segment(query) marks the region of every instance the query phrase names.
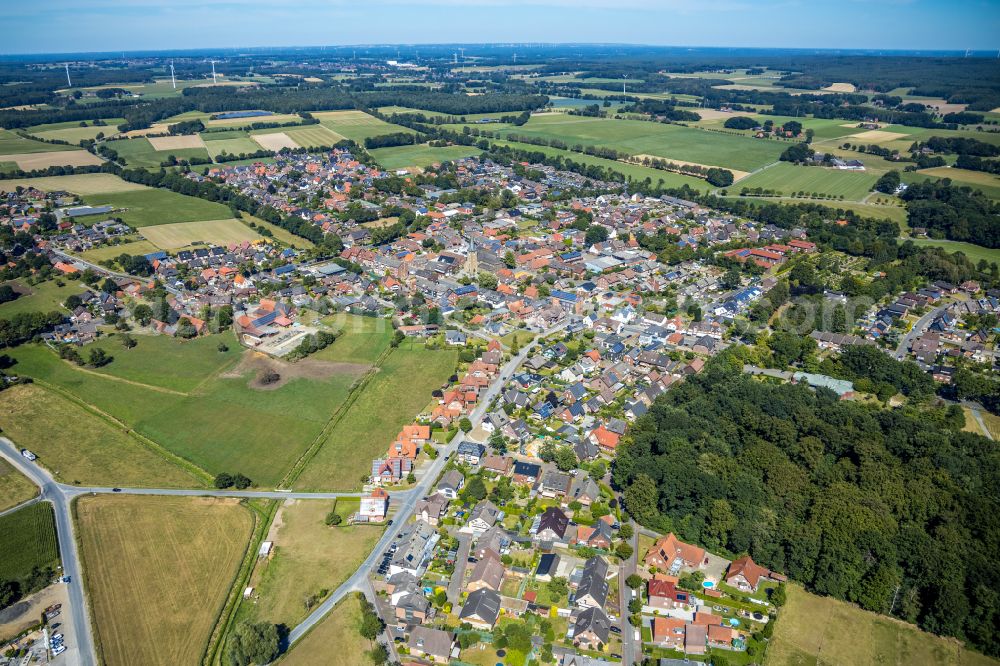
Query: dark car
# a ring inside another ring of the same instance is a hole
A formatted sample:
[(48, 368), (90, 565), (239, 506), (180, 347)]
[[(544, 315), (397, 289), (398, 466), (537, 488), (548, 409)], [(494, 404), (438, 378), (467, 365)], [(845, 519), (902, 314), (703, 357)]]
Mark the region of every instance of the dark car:
[(118, 487), (116, 487), (111, 490), (116, 493), (121, 492), (122, 492), (122, 489)]
[(609, 627), (610, 631), (614, 633), (621, 633), (621, 629), (618, 627), (613, 625)]

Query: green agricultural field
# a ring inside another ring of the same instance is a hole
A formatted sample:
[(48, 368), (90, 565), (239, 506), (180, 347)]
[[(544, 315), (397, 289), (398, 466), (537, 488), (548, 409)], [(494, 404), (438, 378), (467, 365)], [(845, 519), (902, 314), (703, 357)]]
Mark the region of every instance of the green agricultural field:
[(764, 664), (768, 666), (836, 666), (843, 664), (862, 666), (980, 666), (996, 665), (996, 660), (966, 649), (956, 640), (938, 637), (895, 619), (865, 611), (845, 602), (810, 594), (797, 585), (788, 585), (788, 602), (780, 611)]
[(314, 247), (314, 244), (309, 240), (293, 234), (285, 229), (276, 225), (243, 212), (242, 219), (249, 225), (254, 225), (259, 229), (266, 229), (278, 241), (299, 249), (306, 249)]
[(401, 345), (390, 354), (344, 415), (334, 426), (316, 455), (305, 468), (295, 485), (301, 489), (353, 490), (359, 487), (361, 477), (370, 470), (371, 460), (385, 452), (397, 433), (430, 403), (432, 390), (439, 388), (455, 370), (457, 354), (452, 351), (427, 350), (420, 346)]
[(442, 147), (432, 147), (427, 144), (391, 147), (370, 150), (370, 152), (377, 162), (384, 168), (388, 170), (394, 170), (409, 167), (425, 168), (435, 163), (481, 154), (481, 150), (473, 146), (462, 146), (458, 145)]
[(234, 139), (245, 138), (249, 136), (247, 131), (242, 129), (231, 129), (233, 130), (211, 131), (201, 132), (199, 135), (206, 144), (212, 142), (225, 141)]
[(43, 569), (50, 566), (54, 571), (59, 564), (58, 543), (52, 506), (46, 502), (40, 502), (21, 509), (0, 518), (0, 580), (15, 581), (22, 582), (22, 587), (34, 587), (38, 589), (48, 583), (47, 579), (40, 585), (25, 585), (34, 568)]
[(509, 134), (561, 140), (570, 145), (605, 147), (635, 155), (650, 155), (700, 164), (720, 166), (743, 171), (750, 171), (775, 161), (787, 146), (780, 142), (754, 139), (722, 133), (705, 131), (678, 125), (634, 120), (623, 120), (554, 114), (534, 115), (526, 125), (505, 131)]
[(88, 195), (84, 197), (86, 203), (93, 206), (110, 205), (116, 208), (115, 217), (120, 217), (123, 221), (131, 226), (139, 228), (152, 225), (227, 219), (232, 215), (229, 208), (221, 204), (194, 197), (187, 196), (164, 189), (150, 188), (138, 191)]
[(637, 181), (642, 181), (648, 178), (652, 184), (656, 184), (662, 180), (663, 187), (680, 187), (685, 185), (700, 191), (707, 191), (711, 188), (706, 181), (693, 177), (634, 164), (606, 159), (560, 149), (501, 140), (494, 142), (503, 145), (508, 145), (514, 148), (542, 153), (549, 156), (558, 157), (580, 163), (597, 166), (612, 170), (622, 175)]
[(6, 435), (19, 446), (31, 450), (38, 455), (38, 462), (49, 470), (58, 482), (134, 486), (152, 485), (158, 487), (203, 487), (206, 480), (165, 457), (124, 432), (121, 426), (88, 410), (57, 392), (33, 384), (13, 387), (0, 393), (0, 424)]
[(211, 157), (214, 159), (224, 152), (232, 155), (249, 154), (255, 153), (262, 149), (259, 145), (248, 137), (245, 136), (241, 138), (231, 138), (227, 139), (206, 141), (206, 148)]
[(33, 285), (17, 280), (4, 283), (10, 285), (16, 292), (24, 294), (16, 299), (0, 305), (0, 317), (7, 317), (26, 312), (47, 312), (55, 310), (63, 310), (62, 303), (71, 295), (79, 295), (87, 289), (82, 283), (62, 278), (63, 286), (59, 286), (55, 279)]
[(204, 148), (179, 148), (157, 151), (147, 138), (141, 137), (109, 141), (106, 145), (117, 152), (120, 157), (131, 167), (140, 167), (157, 169), (172, 155), (179, 160), (194, 158), (209, 159), (209, 152)]
[(0, 459), (0, 512), (7, 510), (38, 495), (39, 489), (32, 481), (18, 471), (4, 459)]
[(790, 195), (797, 192), (816, 193), (837, 196), (843, 196), (845, 200), (860, 201), (867, 196), (878, 177), (866, 172), (854, 172), (821, 167), (801, 166), (785, 163), (779, 163), (740, 181), (730, 189), (737, 191), (747, 188), (760, 188), (777, 191), (785, 195)]
[(342, 140), (342, 136), (332, 131), (321, 125), (311, 125), (301, 129), (288, 129), (285, 133), (300, 146), (304, 147), (331, 146)]
[[(906, 211), (903, 207), (880, 205), (847, 201), (830, 201), (813, 199), (754, 197), (740, 198), (748, 203), (761, 205), (768, 203), (804, 203), (820, 205), (835, 211), (839, 209), (843, 210), (852, 211), (864, 217), (880, 220), (887, 219), (897, 223), (901, 229), (905, 227), (906, 217)], [(734, 199), (738, 197), (730, 196), (726, 198)]]
[(12, 131), (0, 128), (0, 155), (10, 155), (79, 150), (79, 146), (54, 144), (49, 144), (24, 138)]
[(74, 144), (78, 144), (84, 140), (94, 140), (99, 133), (110, 137), (118, 132), (116, 126), (124, 122), (123, 118), (105, 119), (106, 125), (98, 126), (88, 123), (82, 128), (79, 122), (64, 122), (33, 126), (27, 129), (30, 134), (48, 140), (58, 140), (67, 141)]
[[(337, 408), (344, 402), (353, 383), (367, 369), (367, 365), (317, 364), (305, 359), (294, 364), (272, 361), (246, 350), (238, 361), (220, 370), (211, 357), (222, 340), (235, 350), (232, 339), (213, 335), (200, 341), (191, 368), (180, 368), (161, 374), (182, 353), (174, 347), (192, 344), (172, 339), (127, 349), (112, 350), (116, 360), (97, 371), (80, 368), (62, 360), (45, 347), (29, 345), (12, 350), (17, 372), (49, 383), (122, 422), (142, 436), (213, 475), (223, 471), (244, 473), (264, 488), (278, 482), (294, 462), (319, 435)], [(283, 382), (266, 388), (257, 386), (255, 377), (270, 368), (282, 375)], [(52, 438), (58, 437), (58, 424), (45, 419), (38, 425)], [(127, 358), (123, 355), (138, 351), (140, 358)]]
[(313, 116), (320, 120), (320, 124), (340, 136), (362, 144), (365, 138), (400, 132), (407, 133), (414, 133), (410, 129), (388, 123), (361, 111), (351, 110), (347, 111), (314, 112)]

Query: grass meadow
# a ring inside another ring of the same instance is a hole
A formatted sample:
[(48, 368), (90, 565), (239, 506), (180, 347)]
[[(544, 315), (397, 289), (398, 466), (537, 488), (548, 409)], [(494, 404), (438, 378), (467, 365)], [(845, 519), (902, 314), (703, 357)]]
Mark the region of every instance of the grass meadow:
[(64, 286), (60, 286), (55, 279), (32, 285), (19, 280), (15, 280), (4, 283), (12, 286), (14, 290), (22, 295), (15, 300), (0, 304), (0, 317), (7, 317), (26, 312), (49, 312), (54, 310), (65, 311), (62, 304), (70, 295), (83, 293), (86, 289), (83, 284), (75, 281), (62, 280)]
[(178, 160), (193, 158), (209, 158), (209, 152), (204, 148), (180, 148), (157, 151), (147, 138), (141, 137), (136, 138), (122, 139), (107, 142), (107, 146), (112, 149), (132, 167), (142, 167), (156, 169), (173, 154)]
[(6, 510), (32, 498), (37, 495), (39, 491), (36, 485), (4, 459), (0, 459), (0, 511)]
[(860, 201), (867, 196), (878, 177), (868, 172), (857, 172), (810, 166), (802, 166), (786, 163), (778, 163), (738, 182), (729, 189), (738, 191), (745, 187), (750, 188), (759, 187), (768, 190), (773, 190), (787, 196), (801, 191), (836, 196), (843, 196), (845, 200)]
[(78, 146), (55, 144), (50, 144), (25, 138), (10, 130), (0, 128), (0, 156), (5, 155), (10, 155), (78, 150)]
[(286, 654), (276, 662), (277, 666), (374, 666), (367, 653), (373, 647), (373, 643), (362, 637), (359, 631), (361, 624), (361, 610), (360, 601), (353, 595), (349, 595), (339, 604)]
[(0, 580), (22, 581), (31, 575), (33, 568), (58, 567), (59, 560), (58, 542), (52, 505), (47, 502), (39, 502), (23, 508), (0, 518)]
[(81, 497), (75, 505), (84, 578), (90, 600), (97, 650), (102, 662), (110, 666), (133, 664), (166, 665), (199, 663), (244, 557), (253, 526), (253, 516), (235, 500), (212, 498), (121, 496)]
[(13, 387), (0, 393), (0, 428), (18, 446), (32, 450), (38, 457), (38, 462), (52, 473), (57, 481), (70, 484), (170, 487), (204, 487), (205, 479), (166, 459), (129, 434), (121, 425), (92, 412), (60, 394), (36, 384)]
[(318, 604), (354, 573), (376, 544), (384, 527), (372, 525), (347, 525), (345, 519), (358, 510), (359, 500), (341, 499), (336, 502), (337, 511), (345, 520), (341, 526), (331, 527), (324, 525), (324, 518), (334, 505), (334, 501), (316, 500), (289, 500), (281, 507), (275, 521), (280, 527), (272, 531), (275, 552), (269, 559), (259, 562), (249, 584), (253, 586), (258, 597), (253, 604), (242, 604), (238, 616), (256, 621), (266, 621), (291, 627), (302, 621), (310, 612), (302, 601), (312, 595)]
[(258, 233), (238, 220), (231, 218), (208, 221), (181, 222), (142, 227), (139, 233), (147, 240), (160, 249), (173, 251), (196, 244), (208, 244), (226, 246), (262, 238)]
[(837, 666), (841, 664), (860, 666), (980, 666), (995, 665), (996, 661), (978, 653), (963, 649), (959, 641), (934, 636), (895, 619), (862, 610), (855, 606), (832, 598), (813, 595), (796, 585), (788, 585), (788, 602), (780, 611), (765, 661), (765, 666)]
[(469, 146), (458, 146), (433, 147), (426, 144), (408, 146), (400, 146), (374, 149), (369, 152), (384, 169), (393, 170), (411, 167), (425, 168), (435, 163), (467, 157), (480, 154), (482, 151), (475, 147)]
[(389, 355), (343, 416), (330, 430), (323, 444), (296, 481), (295, 486), (300, 489), (351, 490), (359, 488), (361, 476), (370, 471), (371, 460), (384, 453), (399, 430), (430, 403), (432, 390), (440, 387), (455, 370), (457, 354), (449, 350), (428, 350), (423, 347), (404, 343)]

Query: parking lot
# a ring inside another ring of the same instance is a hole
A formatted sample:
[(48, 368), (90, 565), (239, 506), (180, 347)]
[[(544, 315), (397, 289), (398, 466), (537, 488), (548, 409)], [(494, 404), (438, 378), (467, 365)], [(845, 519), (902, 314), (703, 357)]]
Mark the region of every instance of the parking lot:
[(23, 637), (3, 650), (12, 647), (17, 650), (28, 650), (26, 655), (12, 659), (0, 657), (0, 666), (27, 666), (27, 664), (53, 664), (59, 666), (76, 666), (82, 662), (70, 618), (71, 613), (66, 585), (62, 583), (54, 583), (44, 590), (27, 599), (29, 608), (26, 612), (37, 618), (44, 612), (49, 623), (41, 630), (35, 631)]

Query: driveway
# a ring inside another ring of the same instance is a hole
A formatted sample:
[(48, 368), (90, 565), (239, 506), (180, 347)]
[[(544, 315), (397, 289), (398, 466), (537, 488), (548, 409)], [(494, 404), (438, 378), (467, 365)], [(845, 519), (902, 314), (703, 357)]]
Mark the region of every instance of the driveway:
[(453, 606), (457, 604), (461, 591), (472, 543), (472, 535), (466, 533), (456, 532), (455, 536), (459, 541), (459, 547), (457, 553), (457, 557), (454, 571), (449, 582), (447, 593), (448, 600), (452, 602)]

